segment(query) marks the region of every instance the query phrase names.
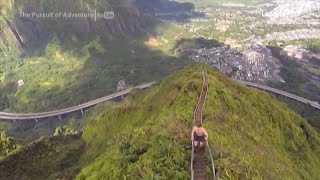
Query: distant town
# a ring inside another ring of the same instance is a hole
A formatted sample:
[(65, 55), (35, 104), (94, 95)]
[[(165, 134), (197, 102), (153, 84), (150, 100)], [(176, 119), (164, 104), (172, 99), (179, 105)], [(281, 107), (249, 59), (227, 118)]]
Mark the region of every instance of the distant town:
[(208, 49), (205, 48), (196, 50), (188, 57), (196, 62), (201, 62), (206, 63), (218, 69), (222, 72), (229, 75), (234, 79), (250, 81), (258, 81), (262, 82), (270, 80), (276, 80), (283, 81), (277, 74), (279, 70), (278, 69), (275, 64), (271, 63), (273, 59), (270, 50), (260, 45), (255, 44), (250, 46), (249, 48), (244, 51), (237, 50), (226, 47), (215, 47)]
[[(198, 48), (182, 51), (179, 53), (194, 62), (201, 62), (206, 63), (235, 79), (258, 82), (264, 84), (270, 82), (275, 82), (286, 83), (285, 78), (280, 75), (283, 65), (271, 52), (267, 45), (278, 46), (282, 48), (281, 54), (285, 54), (293, 63), (296, 62), (301, 66), (299, 72), (303, 72), (310, 82), (302, 87), (307, 87), (312, 86), (314, 96), (320, 96), (320, 52), (311, 52), (303, 42), (320, 40), (320, 2), (313, 0), (296, 0), (292, 1), (276, 0), (271, 3), (260, 4), (255, 6), (236, 3), (224, 3), (219, 5), (205, 6), (197, 8), (192, 12), (174, 12), (163, 14), (158, 14), (159, 17), (183, 28), (189, 33), (191, 38), (197, 38), (214, 39), (224, 43), (223, 47), (214, 47)], [(179, 34), (174, 38), (179, 40)], [(303, 89), (309, 92), (308, 88)], [(299, 41), (300, 45), (295, 41)]]

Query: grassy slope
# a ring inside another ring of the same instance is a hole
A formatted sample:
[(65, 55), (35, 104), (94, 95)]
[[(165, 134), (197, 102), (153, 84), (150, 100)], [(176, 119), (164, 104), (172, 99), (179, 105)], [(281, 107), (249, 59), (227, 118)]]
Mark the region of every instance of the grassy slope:
[[(160, 85), (150, 89), (146, 95), (139, 93), (133, 95), (123, 103), (115, 106), (109, 105), (100, 106), (88, 118), (88, 124), (84, 131), (84, 139), (89, 145), (82, 159), (85, 165), (77, 179), (122, 178), (135, 179), (148, 176), (157, 175), (167, 178), (178, 177), (186, 179), (190, 152), (188, 130), (192, 120), (192, 111), (200, 89), (200, 66), (190, 66), (183, 71), (177, 73), (162, 81)], [(210, 135), (210, 142), (214, 148), (216, 161), (220, 176), (225, 177), (245, 179), (251, 178), (282, 179), (315, 179), (319, 178), (320, 159), (318, 155), (320, 151), (320, 141), (319, 134), (306, 123), (302, 118), (267, 94), (232, 83), (220, 74), (210, 71), (210, 87), (205, 112), (205, 126), (208, 130)]]
[(205, 110), (205, 127), (207, 127), (211, 136), (210, 141), (216, 152), (216, 161), (219, 169), (223, 177), (240, 177), (246, 179), (263, 177), (267, 179), (319, 179), (319, 174), (320, 160), (319, 156), (320, 150), (320, 136), (306, 121), (289, 109), (282, 103), (276, 102), (274, 98), (265, 93), (237, 85), (221, 77), (211, 74), (211, 79), (207, 103)]
[(15, 179), (35, 180), (52, 179), (58, 179), (63, 176), (66, 179), (70, 179), (72, 175), (78, 171), (77, 166), (77, 160), (82, 151), (83, 147), (83, 142), (79, 137), (75, 136), (58, 136), (56, 137), (42, 138), (18, 150), (0, 161), (0, 180)]
[[(116, 86), (117, 81), (125, 78), (127, 85), (136, 85), (145, 82), (149, 82), (162, 77), (172, 71), (182, 66), (187, 63), (176, 58), (166, 56), (161, 53), (150, 50), (143, 46), (143, 39), (136, 41), (131, 38), (127, 38), (119, 41), (115, 40), (101, 42), (94, 40), (77, 49), (76, 55), (72, 54), (68, 51), (62, 51), (60, 47), (54, 41), (46, 47), (46, 56), (27, 57), (17, 65), (17, 61), (8, 62), (4, 62), (6, 70), (15, 67), (10, 70), (12, 74), (7, 76), (3, 87), (0, 87), (0, 93), (8, 95), (8, 105), (1, 108), (8, 107), (7, 111), (22, 112), (31, 112), (51, 110), (54, 108), (62, 108), (88, 101), (112, 93)], [(26, 85), (18, 88), (16, 83), (17, 79), (23, 79)], [(136, 54), (131, 54), (133, 49)]]
[(160, 86), (150, 89), (146, 95), (141, 93), (135, 93), (118, 106), (106, 105), (98, 107), (87, 119), (88, 123), (84, 131), (83, 137), (88, 144), (88, 148), (82, 159), (83, 162), (88, 162), (77, 177), (77, 179), (136, 179), (152, 177), (162, 177), (168, 179), (186, 179), (188, 175), (189, 145), (188, 138), (190, 124), (194, 106), (196, 102), (197, 93), (200, 90), (199, 73), (193, 73), (190, 68), (187, 72), (180, 72), (163, 81)]
[[(141, 25), (133, 20), (142, 21), (148, 25), (147, 33), (138, 31), (122, 35), (108, 33), (105, 26), (93, 28), (99, 30), (99, 33), (94, 31), (87, 33), (80, 31), (78, 26), (70, 26), (77, 22), (63, 21), (53, 22), (39, 18), (34, 19), (40, 26), (50, 30), (44, 41), (41, 47), (29, 45), (33, 51), (20, 56), (10, 44), (0, 42), (1, 55), (4, 57), (0, 59), (0, 111), (23, 112), (34, 112), (45, 111), (67, 107), (92, 100), (111, 93), (116, 89), (117, 82), (122, 79), (126, 80), (126, 84), (130, 86), (159, 79), (187, 63), (169, 55), (173, 33), (176, 29), (170, 30), (173, 26), (161, 23), (143, 14), (139, 18), (128, 14), (131, 9), (114, 8), (122, 23), (129, 28)], [(61, 0), (57, 2), (40, 0), (31, 3), (32, 0), (15, 0), (15, 6), (8, 2), (0, 2), (0, 11), (5, 15), (14, 14), (24, 4), (29, 3), (35, 7), (39, 12), (43, 11), (56, 12), (64, 11), (66, 12), (83, 11), (87, 9), (94, 9), (107, 11), (111, 3), (117, 8), (127, 0), (89, 0), (65, 2)], [(159, 39), (160, 47), (149, 47), (145, 42), (149, 39), (148, 33), (153, 35), (163, 33)], [(0, 36), (8, 38), (13, 37), (1, 32), (7, 26), (0, 18)], [(25, 84), (19, 88), (16, 82), (20, 79), (24, 80)], [(112, 24), (109, 28), (118, 28), (117, 24)], [(21, 25), (27, 33), (29, 28)], [(82, 21), (77, 24), (86, 26)], [(91, 23), (98, 26), (100, 23)], [(116, 19), (111, 22), (116, 23)]]
[[(149, 179), (153, 178), (176, 179), (188, 179), (190, 151), (189, 133), (194, 107), (201, 88), (200, 72), (203, 65), (193, 65), (168, 77), (152, 88), (142, 92), (134, 92), (121, 103), (106, 103), (98, 106), (86, 116), (86, 125), (83, 132), (83, 138), (86, 144), (86, 149), (79, 159), (72, 159), (77, 166), (67, 172), (70, 177), (76, 174), (75, 179)], [(306, 123), (303, 119), (274, 98), (265, 93), (233, 83), (220, 74), (209, 70), (210, 82), (208, 98), (205, 106), (204, 117), (205, 125), (210, 135), (209, 140), (215, 152), (214, 157), (221, 179), (272, 179), (319, 179), (320, 159), (318, 155), (320, 151), (320, 135)], [(40, 156), (34, 156), (36, 149), (18, 157), (23, 160), (23, 157), (30, 157), (27, 170), (23, 165), (26, 161), (16, 160), (17, 171), (27, 174), (41, 175), (47, 168), (52, 172), (49, 177), (58, 177), (52, 175), (59, 172), (64, 175), (59, 165), (64, 162), (64, 158), (57, 158), (46, 168), (40, 168), (33, 163), (40, 162)], [(36, 152), (46, 155), (49, 151), (44, 149)], [(53, 146), (58, 149), (70, 146), (60, 146)], [(73, 170), (81, 167), (80, 171)], [(64, 144), (57, 140), (58, 144)]]

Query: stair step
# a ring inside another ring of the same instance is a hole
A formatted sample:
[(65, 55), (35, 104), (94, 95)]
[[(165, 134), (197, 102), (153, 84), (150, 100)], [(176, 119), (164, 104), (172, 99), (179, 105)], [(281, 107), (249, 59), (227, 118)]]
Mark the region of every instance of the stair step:
[(195, 163), (193, 164), (195, 168), (196, 167), (202, 167), (207, 165), (207, 163), (205, 162), (200, 162), (202, 163), (198, 162), (200, 163)]
[(207, 178), (203, 177), (198, 177), (193, 179), (197, 180), (207, 180)]
[(195, 174), (194, 177), (195, 180), (206, 179), (206, 175), (203, 173), (199, 174)]
[(200, 166), (194, 166), (194, 169), (205, 169), (206, 165), (202, 165)]
[(196, 174), (200, 173), (198, 174), (204, 173), (204, 169), (194, 169), (194, 173)]
[(194, 159), (197, 160), (206, 160), (208, 158), (201, 156), (194, 156)]
[(207, 162), (207, 159), (195, 159), (194, 162), (194, 164), (198, 163), (202, 163)]
[(207, 160), (204, 160), (200, 161), (194, 161), (194, 164), (206, 164), (207, 162)]
[(204, 169), (207, 167), (204, 165), (202, 166), (194, 166), (194, 170), (199, 169), (203, 170)]
[(195, 178), (195, 180), (208, 180), (205, 178)]
[(202, 167), (207, 165), (207, 163), (208, 162), (205, 161), (201, 162), (193, 163), (193, 166), (196, 167)]

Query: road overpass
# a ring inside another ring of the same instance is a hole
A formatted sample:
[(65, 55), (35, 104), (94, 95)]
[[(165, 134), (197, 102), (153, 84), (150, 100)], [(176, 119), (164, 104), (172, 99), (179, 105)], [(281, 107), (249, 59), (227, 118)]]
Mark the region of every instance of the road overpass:
[(277, 94), (284, 96), (289, 98), (300, 102), (311, 106), (319, 110), (320, 110), (320, 104), (318, 102), (312, 101), (296, 95), (283, 91), (277, 89), (262, 85), (246, 81), (236, 80), (238, 82), (247, 86), (252, 87), (263, 90)]
[[(132, 88), (106, 96), (89, 102), (68, 108), (53, 111), (37, 113), (14, 113), (0, 112), (0, 119), (3, 120), (19, 121), (26, 120), (32, 120), (39, 121), (37, 120), (53, 117), (58, 117), (61, 121), (62, 119), (62, 115), (63, 115), (79, 111), (83, 113), (83, 109), (88, 108), (109, 100), (129, 94), (133, 89), (145, 89), (150, 87), (156, 82), (152, 82), (144, 84)], [(289, 98), (300, 102), (311, 106), (315, 108), (320, 110), (320, 105), (316, 102), (306, 99), (290, 93), (273, 88), (266, 86), (246, 81), (236, 80), (238, 82), (244, 85), (255, 88), (263, 90), (284, 96)]]
[(52, 117), (58, 117), (61, 121), (62, 119), (62, 115), (68, 114), (73, 112), (80, 111), (83, 113), (83, 109), (94, 106), (100, 103), (119, 97), (129, 94), (133, 89), (145, 89), (153, 85), (156, 82), (149, 82), (151, 83), (142, 84), (142, 85), (119, 92), (100, 98), (86, 103), (75, 106), (72, 107), (59, 110), (52, 111), (39, 113), (14, 113), (0, 112), (0, 119), (5, 120), (10, 120), (14, 121), (23, 120), (28, 120), (33, 119), (37, 121), (41, 119)]

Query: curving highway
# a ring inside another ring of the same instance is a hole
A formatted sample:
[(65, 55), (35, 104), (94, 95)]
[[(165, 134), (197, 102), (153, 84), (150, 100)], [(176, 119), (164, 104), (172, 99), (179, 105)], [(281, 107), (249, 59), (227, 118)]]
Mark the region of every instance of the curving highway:
[(262, 85), (246, 81), (236, 80), (238, 82), (247, 86), (253, 87), (259, 89), (267, 91), (284, 96), (300, 102), (311, 106), (319, 110), (320, 110), (320, 104), (318, 102), (312, 101), (296, 95), (283, 91), (277, 89)]
[[(68, 108), (53, 111), (38, 113), (12, 113), (0, 112), (0, 119), (3, 120), (10, 120), (14, 121), (19, 120), (28, 120), (33, 119), (37, 121), (41, 119), (52, 117), (57, 117), (61, 120), (61, 116), (70, 113), (78, 111), (81, 111), (83, 114), (83, 109), (94, 106), (100, 103), (128, 94), (134, 89), (144, 89), (152, 86), (155, 82), (152, 82), (144, 84), (132, 88), (106, 96), (89, 102)], [(293, 94), (283, 91), (277, 89), (262, 85), (246, 81), (236, 80), (238, 82), (244, 85), (271, 92), (277, 94), (287, 97), (300, 102), (311, 106), (315, 108), (320, 110), (320, 105), (316, 102), (309, 100)]]
[(153, 85), (155, 82), (149, 82), (151, 83), (142, 84), (142, 85), (119, 92), (100, 98), (89, 102), (68, 108), (53, 111), (38, 113), (12, 113), (0, 112), (0, 119), (5, 120), (14, 120), (12, 121), (19, 120), (28, 120), (33, 119), (37, 121), (39, 119), (47, 118), (52, 117), (59, 117), (60, 121), (62, 115), (78, 111), (81, 111), (83, 114), (83, 109), (94, 106), (100, 103), (128, 94), (134, 89), (144, 89), (149, 87)]

